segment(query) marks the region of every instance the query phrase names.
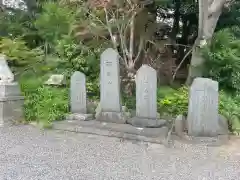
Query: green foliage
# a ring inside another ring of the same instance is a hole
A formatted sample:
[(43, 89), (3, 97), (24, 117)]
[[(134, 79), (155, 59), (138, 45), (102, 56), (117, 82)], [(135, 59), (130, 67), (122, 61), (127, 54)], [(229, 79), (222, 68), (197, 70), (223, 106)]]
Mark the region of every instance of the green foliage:
[(36, 121), (44, 125), (45, 127), (50, 125), (54, 120), (62, 120), (64, 116), (68, 113), (69, 109), (68, 104), (68, 89), (66, 88), (61, 88), (45, 86), (42, 83), (42, 79), (36, 77), (32, 78), (28, 78), (24, 77), (21, 80), (21, 87), (23, 94), (24, 92), (25, 100), (24, 105), (25, 111), (25, 115), (26, 121), (30, 122), (31, 121)]
[(183, 87), (177, 90), (178, 91), (168, 88), (166, 88), (162, 90), (161, 89), (158, 89), (158, 100), (157, 98), (158, 109), (161, 115), (162, 114), (167, 114), (173, 116), (173, 117), (177, 115), (182, 114), (186, 115), (187, 114), (188, 102), (188, 89), (185, 87)]
[[(234, 33), (233, 33), (232, 29), (224, 29), (215, 34), (215, 37), (214, 37), (210, 47), (207, 47), (203, 52), (206, 59), (205, 66), (205, 76), (213, 78), (213, 79), (218, 81), (221, 87), (225, 89), (235, 91), (239, 91), (240, 89), (240, 39), (237, 39)], [(239, 32), (240, 28), (235, 28), (235, 32)]]
[(220, 98), (219, 109), (220, 113), (226, 117), (226, 118), (230, 120), (230, 130), (233, 132), (240, 132), (240, 97), (238, 94), (234, 95), (231, 95), (223, 91), (221, 91), (220, 94)]
[(55, 45), (56, 42), (64, 35), (68, 34), (71, 27), (71, 26), (75, 20), (75, 12), (66, 6), (63, 6), (58, 3), (54, 2), (48, 2), (43, 5), (43, 10), (41, 14), (39, 14), (35, 23), (35, 24), (36, 29), (37, 27), (38, 33), (45, 41), (51, 45)]
[(25, 68), (30, 68), (35, 70), (33, 71), (38, 71), (38, 65), (43, 62), (42, 61), (43, 54), (42, 50), (38, 48), (32, 49), (28, 48), (23, 40), (18, 38), (12, 40), (12, 39), (7, 38), (4, 38), (0, 39), (0, 52), (6, 55), (8, 58), (9, 65), (10, 65), (14, 73), (15, 73), (16, 70), (18, 75), (21, 71), (25, 71)]

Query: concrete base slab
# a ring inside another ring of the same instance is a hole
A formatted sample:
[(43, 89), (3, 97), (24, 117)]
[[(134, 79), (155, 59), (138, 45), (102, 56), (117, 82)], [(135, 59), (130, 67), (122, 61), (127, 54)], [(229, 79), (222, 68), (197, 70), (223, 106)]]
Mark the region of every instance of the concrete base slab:
[(163, 144), (166, 137), (168, 132), (168, 128), (167, 127), (157, 128), (142, 128), (134, 127), (128, 124), (118, 124), (114, 123), (100, 122), (95, 120), (89, 121), (75, 121), (67, 120), (65, 121), (55, 122), (53, 126), (53, 129), (60, 130), (76, 132), (81, 133), (85, 133), (99, 135), (105, 136), (122, 138), (126, 139), (142, 141)]
[(93, 114), (85, 114), (73, 113), (75, 114), (70, 114), (65, 118), (69, 120), (73, 120), (86, 121), (93, 120)]
[(99, 121), (104, 122), (108, 122), (120, 124), (125, 124), (127, 119), (127, 118), (123, 112), (101, 112), (97, 115), (96, 120)]
[(172, 139), (178, 141), (183, 142), (187, 144), (193, 144), (209, 146), (220, 146), (224, 145), (229, 142), (230, 136), (228, 135), (220, 135), (213, 137), (196, 137), (187, 135), (187, 133), (183, 133), (181, 137), (177, 136), (175, 133), (172, 135)]
[(150, 119), (138, 117), (134, 117), (132, 118), (127, 120), (127, 124), (128, 123), (134, 126), (139, 127), (153, 128), (157, 128), (165, 126), (167, 122), (166, 120), (156, 119)]

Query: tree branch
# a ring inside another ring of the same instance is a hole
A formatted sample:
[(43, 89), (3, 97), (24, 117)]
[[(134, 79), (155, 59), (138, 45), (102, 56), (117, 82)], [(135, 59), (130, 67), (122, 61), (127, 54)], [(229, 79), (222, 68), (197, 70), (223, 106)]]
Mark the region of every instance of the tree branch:
[(209, 14), (208, 15), (209, 17), (213, 15), (213, 13), (220, 11), (223, 7), (224, 5), (227, 1), (228, 0), (214, 0), (214, 1), (210, 6), (208, 10)]
[(132, 61), (133, 65), (134, 64), (133, 60), (133, 56), (134, 50), (133, 51), (134, 45), (134, 37), (135, 23), (135, 17), (136, 13), (135, 12), (131, 18), (130, 27), (130, 35), (129, 50), (129, 61)]
[(109, 21), (108, 12), (106, 8), (104, 8), (106, 22), (107, 24), (107, 28), (109, 32), (113, 45), (114, 49), (117, 49), (116, 40), (114, 38), (111, 27)]

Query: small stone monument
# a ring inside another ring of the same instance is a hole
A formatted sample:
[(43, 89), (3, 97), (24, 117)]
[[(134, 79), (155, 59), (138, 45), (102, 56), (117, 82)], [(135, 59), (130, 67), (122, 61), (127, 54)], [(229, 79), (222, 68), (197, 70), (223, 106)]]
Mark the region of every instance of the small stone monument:
[(22, 120), (23, 116), (23, 110), (24, 98), (21, 94), (20, 88), (17, 82), (13, 82), (14, 80), (14, 76), (9, 67), (6, 60), (6, 56), (5, 56), (1, 54), (0, 57), (0, 126), (2, 126), (14, 124), (14, 122), (18, 122)]
[(67, 120), (68, 119), (75, 120), (89, 120), (93, 119), (93, 115), (92, 114), (88, 114), (87, 112), (86, 85), (86, 79), (84, 74), (78, 71), (76, 71), (71, 77), (70, 90), (70, 94), (71, 112), (72, 114), (68, 116)]
[(120, 100), (120, 80), (119, 59), (119, 55), (114, 49), (108, 48), (102, 53), (101, 58), (101, 64), (100, 85), (100, 103), (96, 117), (97, 121), (103, 121), (117, 123), (124, 123), (126, 122), (126, 118), (123, 112), (122, 112)]
[(60, 74), (54, 74), (50, 76), (49, 79), (43, 84), (48, 85), (61, 86), (66, 84), (66, 79), (64, 75)]
[(188, 133), (190, 136), (194, 136), (211, 137), (219, 135), (220, 131), (222, 131), (219, 123), (218, 106), (218, 82), (207, 78), (196, 78), (193, 82), (193, 83), (190, 89), (189, 99), (188, 114), (187, 119), (188, 129)]
[(132, 126), (145, 127), (160, 127), (166, 124), (166, 122), (167, 121), (158, 119), (157, 110), (157, 75), (155, 70), (147, 65), (143, 65), (137, 72), (136, 77), (136, 117), (132, 117), (134, 118), (128, 120), (128, 123), (134, 125)]

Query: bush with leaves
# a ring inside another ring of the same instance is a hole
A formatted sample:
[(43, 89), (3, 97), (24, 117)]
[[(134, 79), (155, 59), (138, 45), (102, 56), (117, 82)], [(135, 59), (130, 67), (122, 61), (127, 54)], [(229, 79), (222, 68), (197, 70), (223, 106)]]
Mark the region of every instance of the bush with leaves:
[(69, 111), (68, 93), (68, 89), (66, 88), (61, 88), (45, 86), (44, 87), (42, 79), (37, 77), (33, 75), (34, 78), (23, 76), (20, 80), (21, 88), (23, 93), (25, 97), (24, 105), (25, 113), (25, 118), (27, 122), (36, 121), (42, 125), (44, 127), (50, 127), (52, 123), (52, 121), (58, 120), (62, 120), (64, 117)]
[(8, 62), (15, 75), (19, 75), (20, 74), (27, 69), (33, 69), (35, 72), (39, 70), (39, 64), (41, 64), (43, 59), (43, 52), (42, 50), (38, 48), (32, 49), (28, 48), (23, 40), (19, 38), (13, 39), (7, 38), (4, 38), (0, 39), (0, 52), (7, 56)]
[[(37, 30), (39, 35), (44, 39), (47, 45), (54, 49), (54, 47), (59, 39), (61, 39), (63, 35), (67, 35), (70, 31), (72, 25), (75, 20), (76, 11), (75, 13), (73, 9), (71, 9), (66, 6), (64, 6), (57, 2), (47, 2), (43, 4), (43, 6), (42, 13), (38, 15), (38, 16), (35, 22), (35, 26)], [(46, 50), (48, 53), (47, 49)]]
[(0, 52), (6, 55), (9, 59), (9, 61), (15, 61), (16, 64), (22, 65), (26, 65), (28, 64), (37, 62), (41, 60), (42, 59), (43, 51), (42, 53), (41, 49), (35, 48), (37, 49), (31, 49), (27, 47), (25, 41), (19, 38), (13, 39), (7, 38), (3, 38), (1, 39), (0, 40)]
[(158, 109), (161, 114), (165, 114), (173, 116), (173, 117), (177, 115), (182, 114), (186, 115), (187, 114), (188, 104), (188, 88), (186, 87), (182, 87), (181, 89), (175, 90), (170, 88), (166, 88), (164, 89), (160, 88), (158, 91), (158, 97), (157, 101), (158, 105)]
[(215, 34), (215, 36), (210, 46), (205, 48), (203, 53), (204, 53), (206, 59), (205, 66), (205, 76), (213, 79), (219, 82), (220, 86), (225, 89), (228, 90), (235, 91), (239, 91), (240, 89), (240, 39), (235, 36), (236, 32), (240, 32), (240, 28), (236, 27), (232, 29), (226, 29), (222, 30)]

